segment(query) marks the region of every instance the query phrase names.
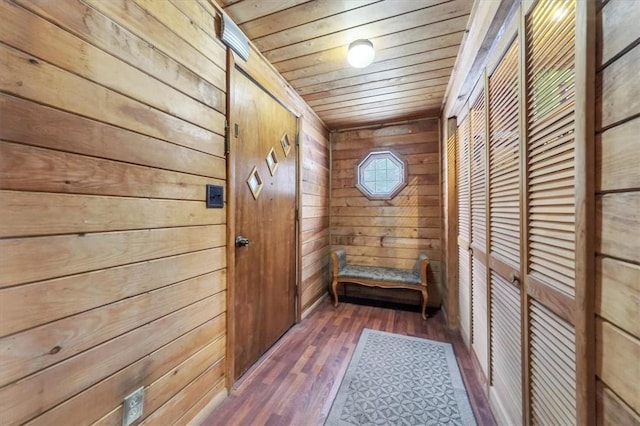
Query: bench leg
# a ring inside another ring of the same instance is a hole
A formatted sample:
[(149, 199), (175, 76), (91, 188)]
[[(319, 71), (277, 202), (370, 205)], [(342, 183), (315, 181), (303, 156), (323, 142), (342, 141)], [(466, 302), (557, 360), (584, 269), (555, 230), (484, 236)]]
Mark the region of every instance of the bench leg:
[(423, 320), (426, 320), (427, 318), (426, 313), (426, 309), (428, 297), (428, 294), (426, 288), (422, 288), (424, 289), (421, 289), (422, 297), (422, 316)]
[(337, 287), (338, 282), (337, 278), (334, 278), (332, 282), (332, 290), (334, 301), (334, 307), (336, 307), (338, 306), (338, 302)]

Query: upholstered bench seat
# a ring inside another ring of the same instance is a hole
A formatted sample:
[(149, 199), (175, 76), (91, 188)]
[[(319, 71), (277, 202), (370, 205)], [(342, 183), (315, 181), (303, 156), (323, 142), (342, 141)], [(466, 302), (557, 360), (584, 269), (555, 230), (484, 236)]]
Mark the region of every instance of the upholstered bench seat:
[(394, 282), (421, 285), (420, 273), (414, 270), (379, 267), (362, 266), (358, 265), (348, 265), (338, 272), (338, 277), (349, 277)]
[(429, 262), (427, 255), (423, 253), (419, 254), (415, 267), (412, 269), (402, 269), (372, 266), (352, 265), (347, 265), (346, 253), (343, 248), (332, 251), (332, 289), (334, 300), (334, 306), (338, 306), (337, 284), (342, 283), (350, 283), (382, 288), (400, 288), (420, 291), (422, 298), (422, 317), (426, 320), (426, 306), (428, 297), (427, 288), (427, 269)]

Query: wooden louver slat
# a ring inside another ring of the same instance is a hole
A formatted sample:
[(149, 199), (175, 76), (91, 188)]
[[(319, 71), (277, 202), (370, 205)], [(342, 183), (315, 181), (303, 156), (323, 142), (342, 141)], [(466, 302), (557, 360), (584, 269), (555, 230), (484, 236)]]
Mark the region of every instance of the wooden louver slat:
[(526, 19), (527, 141), (527, 177), (528, 231), (530, 250), (528, 254), (528, 272), (542, 282), (572, 297), (575, 289), (575, 229), (564, 224), (573, 224), (575, 213), (574, 177), (575, 173), (574, 152), (575, 148), (574, 101), (575, 94), (574, 75), (575, 0), (541, 0)]
[(472, 259), (472, 284), (471, 288), (472, 296), (472, 304), (471, 308), (472, 314), (472, 344), (481, 367), (486, 375), (488, 371), (488, 342), (487, 287), (486, 268), (484, 264), (474, 256)]
[(491, 342), (492, 348), (491, 355), (492, 375), (491, 382), (509, 417), (507, 420), (512, 424), (520, 424), (522, 407), (521, 352), (520, 290), (492, 271), (491, 276)]
[(563, 320), (541, 304), (535, 300), (531, 302), (529, 315), (530, 331), (530, 384), (531, 418), (533, 424), (575, 424), (576, 420), (575, 331), (571, 325)]
[(496, 69), (489, 78), (489, 176), (490, 242), (491, 253), (517, 269), (520, 263), (520, 243), (519, 172), (518, 93), (518, 43), (516, 39), (512, 44)]
[(470, 223), (469, 219), (470, 215), (469, 195), (469, 154), (470, 146), (469, 123), (469, 117), (466, 117), (460, 124), (458, 128), (458, 138), (459, 147), (456, 167), (457, 167), (458, 208), (458, 218), (459, 234), (462, 239), (469, 242), (470, 230)]
[(459, 286), (458, 292), (459, 300), (459, 313), (461, 330), (466, 337), (470, 338), (471, 334), (471, 299), (469, 277), (470, 279), (470, 256), (468, 250), (465, 248), (460, 246), (458, 250), (458, 264)]
[(471, 242), (474, 247), (479, 248), (484, 252), (486, 244), (486, 191), (485, 186), (486, 182), (485, 173), (485, 100), (483, 95), (481, 94), (470, 109), (471, 143), (470, 181), (471, 219)]
[(461, 331), (465, 337), (471, 339), (471, 272), (470, 257), (467, 244), (470, 242), (470, 218), (469, 159), (471, 143), (470, 138), (470, 121), (468, 115), (460, 123), (457, 130), (457, 138), (458, 144), (456, 169), (457, 173), (458, 213), (458, 229), (459, 235), (458, 239), (461, 245), (458, 248), (458, 275), (459, 283), (458, 295), (460, 322)]

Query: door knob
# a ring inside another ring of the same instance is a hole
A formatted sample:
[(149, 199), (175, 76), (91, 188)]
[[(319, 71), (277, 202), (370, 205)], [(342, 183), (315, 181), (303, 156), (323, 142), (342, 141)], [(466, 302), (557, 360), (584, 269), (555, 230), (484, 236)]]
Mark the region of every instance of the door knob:
[(235, 240), (235, 243), (236, 247), (245, 247), (249, 245), (250, 241), (248, 238), (241, 236), (237, 236)]

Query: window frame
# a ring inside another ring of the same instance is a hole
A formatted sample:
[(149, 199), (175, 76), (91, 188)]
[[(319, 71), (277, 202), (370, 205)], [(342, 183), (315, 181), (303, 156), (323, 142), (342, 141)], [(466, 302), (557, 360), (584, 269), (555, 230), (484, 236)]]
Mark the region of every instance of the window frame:
[[(371, 200), (391, 200), (403, 190), (408, 185), (408, 166), (407, 162), (402, 155), (391, 149), (386, 148), (384, 149), (375, 149), (371, 150), (360, 159), (354, 166), (355, 174), (354, 178), (356, 188), (367, 198)], [(368, 166), (373, 161), (372, 157), (379, 157), (381, 156), (392, 159), (393, 162), (400, 165), (401, 169), (400, 174), (401, 181), (390, 192), (381, 194), (372, 192), (361, 179), (364, 173), (363, 167)]]

